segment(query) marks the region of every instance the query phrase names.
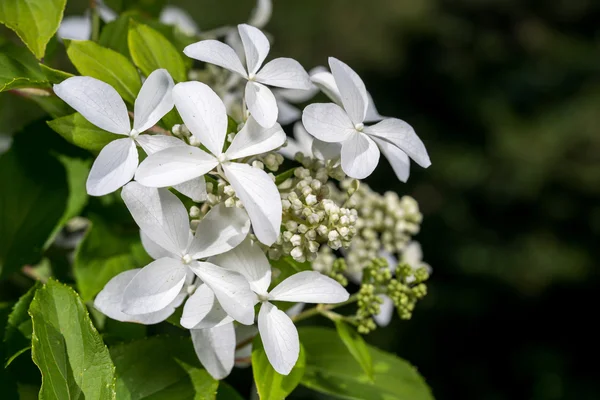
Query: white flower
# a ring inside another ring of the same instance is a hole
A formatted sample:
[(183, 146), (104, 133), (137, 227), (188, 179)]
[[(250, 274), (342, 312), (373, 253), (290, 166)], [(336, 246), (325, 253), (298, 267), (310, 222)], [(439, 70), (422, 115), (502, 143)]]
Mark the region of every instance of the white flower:
[(178, 7), (170, 5), (166, 5), (162, 10), (159, 17), (159, 21), (164, 24), (174, 26), (180, 30), (180, 31), (189, 36), (194, 36), (199, 34), (200, 30), (198, 26), (190, 15), (190, 14)]
[(348, 292), (336, 281), (315, 271), (305, 271), (294, 274), (283, 281), (270, 291), (268, 291), (271, 281), (271, 267), (265, 255), (256, 243), (252, 243), (250, 239), (247, 239), (231, 251), (212, 257), (210, 261), (232, 271), (236, 271), (244, 275), (249, 282), (251, 288), (256, 294), (261, 305), (258, 317), (258, 327), (263, 343), (267, 357), (275, 370), (280, 373), (286, 375), (290, 373), (299, 356), (299, 342), (297, 330), (289, 316), (274, 305), (269, 301), (277, 301), (332, 304), (346, 301), (349, 296)]
[(195, 59), (220, 66), (240, 75), (247, 80), (245, 88), (245, 101), (250, 113), (261, 126), (268, 128), (277, 123), (278, 111), (276, 100), (272, 92), (266, 85), (291, 89), (300, 89), (309, 90), (311, 86), (310, 77), (298, 62), (289, 58), (278, 58), (271, 61), (261, 67), (270, 49), (269, 41), (259, 29), (242, 23), (238, 28), (244, 48), (247, 70), (233, 48), (221, 42), (214, 40), (204, 40), (188, 46), (184, 49), (184, 53), (188, 56)]
[[(92, 24), (89, 8), (83, 15), (65, 17), (61, 22), (56, 35), (61, 39), (85, 40), (89, 40), (91, 36)], [(103, 22), (108, 23), (116, 19), (117, 15), (114, 11), (105, 5), (101, 0), (96, 0), (96, 10), (98, 13), (100, 18)]]
[(257, 0), (257, 4), (252, 11), (248, 21), (248, 24), (261, 29), (268, 23), (271, 18), (272, 12), (272, 0)]
[(252, 324), (254, 320), (254, 308), (255, 296), (250, 289), (247, 280), (237, 272), (226, 270), (212, 263), (198, 261), (232, 249), (246, 237), (250, 225), (247, 216), (242, 210), (219, 205), (211, 209), (198, 225), (195, 236), (191, 234), (188, 214), (182, 202), (173, 194), (166, 189), (157, 189), (144, 187), (133, 181), (123, 188), (122, 196), (136, 223), (140, 226), (143, 244), (148, 253), (156, 260), (135, 273), (127, 271), (113, 278), (95, 300), (95, 307), (113, 319), (143, 322), (159, 322), (170, 315), (176, 306), (180, 305), (186, 293), (181, 293), (193, 273), (198, 276), (218, 299), (227, 315), (244, 324)]
[(287, 138), (287, 146), (281, 148), (279, 151), (283, 156), (291, 160), (295, 160), (295, 155), (299, 152), (303, 154), (306, 157), (315, 157), (320, 160), (325, 161), (339, 159), (340, 155), (341, 147), (340, 143), (327, 143), (312, 137), (306, 130), (301, 122), (297, 121), (293, 128), (293, 138)]
[(172, 90), (174, 83), (168, 72), (163, 69), (158, 69), (150, 74), (144, 83), (135, 101), (133, 129), (131, 127), (128, 111), (124, 101), (113, 87), (95, 78), (79, 76), (69, 78), (54, 86), (54, 93), (81, 114), (90, 122), (100, 128), (112, 133), (125, 136), (126, 138), (114, 140), (105, 146), (99, 154), (92, 167), (86, 184), (88, 195), (99, 196), (114, 192), (132, 179), (138, 166), (137, 143), (149, 154), (168, 147), (185, 145), (178, 138), (162, 135), (139, 135), (153, 126), (167, 113), (173, 108)]
[(263, 128), (250, 117), (244, 126), (236, 135), (228, 150), (223, 153), (228, 121), (224, 104), (211, 88), (201, 82), (186, 82), (177, 84), (173, 90), (175, 104), (186, 126), (192, 133), (211, 153), (207, 153), (199, 148), (190, 146), (169, 148), (152, 155), (142, 162), (136, 174), (136, 180), (146, 186), (155, 187), (164, 187), (180, 183), (204, 175), (216, 167), (223, 172), (221, 176), (228, 181), (243, 204), (250, 218), (254, 232), (259, 240), (268, 246), (274, 243), (279, 233), (282, 216), (282, 208), (280, 196), (275, 184), (265, 171), (240, 162), (232, 161), (268, 152), (282, 145), (285, 140), (285, 134), (278, 124), (268, 129)]
[(341, 143), (341, 165), (345, 173), (352, 178), (363, 179), (370, 175), (377, 166), (381, 151), (387, 157), (399, 179), (404, 182), (408, 179), (409, 165), (408, 155), (422, 167), (428, 167), (431, 163), (425, 147), (410, 125), (400, 119), (388, 118), (372, 126), (364, 126), (369, 99), (364, 83), (354, 71), (344, 63), (334, 58), (330, 58), (329, 62), (340, 96), (343, 108), (335, 104), (312, 104), (306, 107), (303, 113), (303, 123), (308, 132), (324, 142)]

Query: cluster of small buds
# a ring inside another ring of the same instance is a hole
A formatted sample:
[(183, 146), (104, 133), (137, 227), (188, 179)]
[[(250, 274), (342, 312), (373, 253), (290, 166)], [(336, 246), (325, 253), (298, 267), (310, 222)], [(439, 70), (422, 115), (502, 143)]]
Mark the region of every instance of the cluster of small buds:
[(315, 172), (317, 179), (323, 180), (324, 185), (326, 183), (329, 177), (341, 181), (345, 179), (346, 175), (337, 161), (328, 160), (324, 162), (315, 158), (305, 156), (305, 155), (299, 152), (295, 156), (295, 160), (301, 164), (304, 168)]
[(283, 213), (282, 231), (277, 241), (270, 249), (269, 256), (274, 259), (284, 255), (290, 255), (297, 261), (302, 262), (315, 260), (322, 244), (326, 244), (330, 248), (335, 250), (348, 247), (356, 232), (355, 224), (358, 218), (357, 211), (351, 208), (341, 207), (328, 197), (331, 193), (328, 183), (329, 175), (328, 170), (324, 166), (313, 163), (311, 168), (299, 167), (294, 170), (294, 175), (280, 185)]
[(357, 301), (358, 309), (355, 318), (358, 332), (362, 334), (366, 334), (376, 329), (376, 324), (372, 316), (379, 314), (381, 308), (380, 305), (384, 302), (376, 293), (376, 285), (365, 283), (361, 287), (358, 293), (358, 303)]
[(387, 286), (387, 293), (394, 303), (398, 311), (400, 318), (405, 319), (411, 319), (413, 311), (418, 300), (422, 299), (427, 293), (427, 287), (425, 283), (429, 277), (429, 271), (425, 266), (414, 269), (410, 266), (406, 264), (400, 264), (396, 271), (396, 278), (390, 280)]
[(344, 258), (338, 258), (333, 262), (331, 270), (327, 273), (330, 277), (334, 279), (344, 287), (348, 285), (348, 280), (345, 275), (347, 270), (347, 266), (346, 262)]
[(280, 167), (284, 162), (284, 158), (281, 154), (274, 152), (270, 152), (257, 156), (256, 158), (252, 163), (253, 166), (264, 170), (265, 168), (270, 171), (274, 172), (278, 171)]
[(216, 184), (212, 182), (206, 182), (207, 196), (207, 202), (211, 207), (223, 202), (226, 207), (236, 207), (243, 208), (243, 205), (241, 201), (236, 195), (234, 190), (232, 186), (222, 179), (219, 178), (216, 182)]

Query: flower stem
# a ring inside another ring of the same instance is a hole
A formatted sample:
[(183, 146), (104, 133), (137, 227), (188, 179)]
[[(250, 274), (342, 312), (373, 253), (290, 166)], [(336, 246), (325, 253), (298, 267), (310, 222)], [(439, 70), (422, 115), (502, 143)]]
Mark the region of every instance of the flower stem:
[(335, 320), (343, 317), (341, 315), (330, 311), (336, 308), (356, 302), (358, 299), (358, 294), (355, 294), (351, 296), (350, 295), (349, 299), (341, 303), (333, 304), (326, 305), (320, 304), (313, 308), (307, 310), (291, 318), (295, 322), (297, 322), (317, 315), (321, 315), (331, 320)]

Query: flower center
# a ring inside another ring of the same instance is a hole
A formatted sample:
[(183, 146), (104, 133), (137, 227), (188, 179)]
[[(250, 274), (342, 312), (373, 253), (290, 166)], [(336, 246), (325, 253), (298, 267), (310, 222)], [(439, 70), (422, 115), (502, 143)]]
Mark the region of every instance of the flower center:
[(135, 129), (132, 129), (129, 135), (130, 137), (135, 139), (140, 133), (139, 131), (134, 128)]
[(225, 153), (221, 153), (217, 158), (217, 160), (219, 163), (223, 163), (223, 162), (227, 161), (227, 158)]
[(364, 124), (362, 123), (357, 123), (359, 124), (355, 124), (355, 129), (361, 133), (364, 128)]
[(250, 81), (254, 81), (256, 76), (254, 73), (250, 73), (248, 76), (248, 80)]
[(265, 302), (269, 300), (268, 295), (269, 294), (257, 294), (258, 300), (261, 302)]
[(192, 258), (189, 254), (185, 254), (182, 258), (182, 261), (184, 265), (190, 264), (193, 259)]

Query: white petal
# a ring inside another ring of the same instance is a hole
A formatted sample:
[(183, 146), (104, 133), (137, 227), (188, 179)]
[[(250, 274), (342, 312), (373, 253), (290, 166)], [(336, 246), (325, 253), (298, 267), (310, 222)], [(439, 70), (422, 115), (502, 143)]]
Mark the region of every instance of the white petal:
[(402, 252), (402, 262), (410, 265), (414, 269), (415, 269), (421, 266), (423, 257), (422, 249), (419, 243), (415, 241), (408, 243)]
[(147, 253), (155, 260), (160, 258), (171, 257), (175, 257), (179, 255), (175, 254), (159, 245), (151, 239), (148, 235), (143, 232), (145, 231), (140, 230), (140, 236), (142, 245)]
[(217, 65), (239, 74), (247, 78), (247, 74), (239, 58), (234, 50), (229, 46), (221, 42), (214, 40), (204, 40), (187, 46), (183, 51), (188, 57), (208, 63)]
[(388, 118), (372, 126), (365, 127), (364, 132), (388, 141), (402, 150), (419, 165), (425, 168), (431, 165), (430, 159), (423, 143), (409, 124), (401, 120), (393, 118)]
[(258, 28), (245, 24), (238, 25), (238, 29), (243, 45), (246, 58), (247, 69), (249, 74), (255, 74), (263, 63), (270, 50), (270, 45), (267, 38)]
[(291, 103), (300, 103), (308, 101), (316, 95), (319, 91), (318, 87), (317, 87), (311, 83), (310, 85), (310, 89), (276, 89), (274, 92), (276, 97), (280, 97)]
[(247, 280), (239, 273), (228, 270), (207, 262), (193, 262), (189, 266), (196, 275), (207, 285), (211, 288), (225, 312), (240, 323), (248, 325), (254, 323), (254, 305), (256, 302), (256, 296), (251, 290)]
[(113, 133), (119, 134), (128, 135), (130, 131), (130, 124), (128, 112), (125, 104), (123, 100), (114, 88), (108, 84), (95, 78), (79, 76), (74, 76), (52, 86), (56, 95), (81, 114), (90, 122), (100, 128)]
[(386, 118), (380, 114), (377, 110), (372, 97), (370, 93), (368, 92), (367, 91), (368, 100), (368, 104), (365, 118), (365, 122), (377, 122), (382, 120)]
[(276, 100), (269, 88), (257, 82), (248, 81), (246, 85), (245, 92), (245, 96), (246, 104), (250, 113), (261, 126), (268, 128), (273, 126), (276, 122), (278, 114), (278, 110)]
[(269, 21), (271, 17), (272, 13), (272, 0), (257, 0), (257, 4), (253, 10), (249, 19), (248, 24), (254, 26), (258, 28), (263, 28)]
[(57, 36), (62, 39), (81, 40), (89, 40), (91, 36), (91, 18), (88, 16), (70, 16), (64, 18), (61, 22), (57, 32)]
[(174, 255), (182, 256), (187, 248), (191, 238), (189, 227), (189, 217), (186, 209), (182, 202), (172, 193), (168, 190), (145, 187), (136, 182), (131, 182), (122, 191), (122, 197), (133, 218), (141, 229), (151, 240), (164, 249), (169, 251)]
[(309, 90), (312, 86), (309, 76), (305, 70), (298, 61), (290, 58), (278, 58), (269, 62), (260, 70), (256, 76), (256, 80), (267, 85), (291, 89), (300, 89)]
[(302, 122), (307, 131), (317, 139), (327, 142), (341, 142), (347, 140), (356, 130), (352, 122), (344, 110), (336, 104), (330, 103), (317, 103), (308, 105), (303, 111)]
[(99, 14), (99, 15), (103, 22), (108, 23), (114, 21), (119, 16), (114, 11), (104, 4), (102, 0), (97, 0), (96, 4), (96, 8)]
[(327, 71), (319, 71), (321, 72), (314, 73), (310, 75), (311, 81), (327, 96), (335, 103), (341, 106), (343, 106), (340, 93), (335, 81), (335, 79), (331, 73)]
[(379, 298), (383, 300), (383, 303), (380, 304), (380, 312), (373, 317), (378, 326), (386, 327), (391, 321), (395, 307), (393, 301), (386, 295), (380, 295)]
[(159, 19), (163, 24), (168, 25), (175, 26), (181, 30), (184, 33), (190, 36), (198, 34), (200, 30), (197, 25), (193, 19), (187, 12), (180, 8), (175, 6), (167, 5), (161, 12)]
[(136, 142), (140, 145), (147, 155), (151, 155), (159, 151), (163, 150), (167, 148), (179, 146), (184, 146), (187, 144), (179, 139), (173, 136), (161, 135), (155, 135), (143, 134), (135, 138)]
[(380, 156), (380, 151), (374, 141), (362, 132), (354, 135), (346, 141), (342, 143), (341, 156), (341, 162), (342, 168), (347, 175), (356, 179), (362, 179), (368, 177), (375, 169), (378, 163)]
[(345, 301), (349, 298), (348, 292), (335, 280), (315, 271), (302, 271), (287, 278), (274, 288), (269, 294), (269, 298), (273, 300), (283, 301), (313, 303), (333, 304)]
[[(251, 365), (252, 340), (258, 333), (258, 328), (254, 325), (249, 326), (245, 325), (239, 325), (235, 327), (236, 338), (235, 365), (237, 367), (247, 367)], [(243, 347), (238, 347), (241, 345)], [(248, 358), (250, 362), (247, 361)]]
[(174, 189), (191, 199), (195, 202), (204, 202), (207, 198), (206, 182), (204, 177), (201, 176), (179, 184), (173, 185)]
[(220, 155), (222, 151), (226, 135), (228, 120), (225, 106), (217, 94), (209, 87), (203, 83), (194, 81), (195, 82), (186, 82), (177, 84), (173, 90), (173, 96), (177, 110), (178, 110), (186, 126), (199, 141), (203, 144), (215, 155)]
[(282, 375), (288, 375), (291, 371), (296, 363), (299, 356), (300, 345), (298, 333), (290, 317), (269, 302), (264, 302), (261, 307), (258, 318), (258, 327), (266, 354), (269, 361), (275, 370)]
[(289, 159), (294, 160), (295, 156), (298, 152), (302, 153), (305, 157), (311, 157), (313, 153), (312, 150), (312, 145), (314, 138), (306, 131), (304, 127), (300, 121), (294, 123), (293, 132), (294, 139), (290, 138), (287, 138), (287, 145), (278, 150), (283, 156)]
[(159, 311), (151, 313), (131, 316), (126, 314), (121, 311), (121, 304), (123, 297), (124, 290), (134, 277), (142, 269), (133, 269), (121, 273), (110, 280), (96, 298), (94, 302), (94, 307), (101, 312), (111, 318), (123, 322), (134, 322), (149, 325), (158, 323), (163, 321), (173, 314), (176, 307), (172, 304)]
[(101, 196), (113, 192), (123, 186), (133, 178), (138, 164), (138, 155), (135, 143), (131, 138), (124, 138), (115, 140), (107, 144), (101, 151), (93, 164), (87, 179), (86, 188), (89, 195), (96, 196)]
[(207, 329), (195, 329), (191, 330), (192, 341), (197, 355), (202, 364), (212, 377), (216, 379), (222, 379), (228, 376), (232, 369), (234, 364), (234, 357), (236, 344), (235, 339), (235, 331), (232, 322), (218, 327)]
[(252, 116), (246, 122), (242, 129), (237, 133), (226, 153), (227, 160), (233, 160), (255, 155), (266, 153), (283, 145), (286, 139), (285, 133), (279, 124), (275, 123), (271, 128), (265, 128), (258, 124)]
[(404, 151), (385, 140), (372, 136), (371, 139), (374, 140), (377, 145), (389, 162), (400, 181), (407, 182), (410, 172), (410, 163), (408, 155)]
[(157, 69), (150, 74), (144, 82), (135, 101), (134, 108), (134, 121), (133, 128), (140, 133), (145, 131), (153, 126), (172, 109), (174, 105), (172, 95), (172, 90), (174, 86), (174, 81), (166, 69)]
[(250, 221), (246, 211), (237, 207), (227, 207), (222, 203), (213, 207), (198, 224), (195, 236), (188, 250), (190, 255), (195, 259), (201, 259), (226, 252), (239, 245), (248, 234), (250, 227)]
[(368, 95), (364, 84), (362, 80), (355, 71), (351, 69), (348, 65), (330, 56), (329, 64), (337, 86), (341, 96), (341, 100), (351, 120), (356, 124), (363, 123), (365, 118), (368, 104)]
[(302, 115), (300, 109), (295, 106), (291, 104), (286, 100), (279, 96), (275, 94), (278, 110), (278, 115), (277, 122), (283, 125), (287, 125), (292, 123), (300, 119)]
[(330, 143), (324, 142), (318, 139), (314, 139), (311, 148), (312, 152), (317, 159), (324, 161), (330, 161), (338, 160), (341, 156), (341, 151), (342, 145), (339, 143)]
[(161, 258), (151, 263), (145, 267), (137, 274), (133, 278), (126, 288), (123, 295), (123, 300), (121, 306), (124, 313), (133, 315), (140, 314), (145, 314), (162, 310), (175, 300), (184, 285), (186, 278), (186, 268), (180, 261), (169, 258)]
[(282, 215), (282, 207), (280, 195), (274, 182), (265, 171), (258, 169), (246, 164), (236, 163), (223, 163), (223, 168), (227, 179), (234, 189), (236, 194), (240, 199), (250, 218), (253, 230), (258, 239), (264, 244), (269, 246), (275, 242), (280, 230)]
[(180, 184), (202, 176), (214, 168), (218, 163), (216, 159), (208, 153), (196, 147), (186, 145), (169, 148), (158, 152), (145, 159), (140, 165), (134, 178), (143, 185), (151, 187), (166, 187)]
[(211, 328), (226, 323), (233, 322), (232, 318), (228, 316), (217, 301), (213, 292), (206, 284), (201, 284), (185, 303), (182, 315), (180, 322), (182, 326), (188, 329), (200, 329)]
[(258, 244), (248, 238), (239, 245), (229, 252), (212, 257), (210, 261), (226, 269), (241, 273), (248, 281), (252, 290), (261, 295), (266, 295), (271, 281), (271, 267), (266, 256)]

